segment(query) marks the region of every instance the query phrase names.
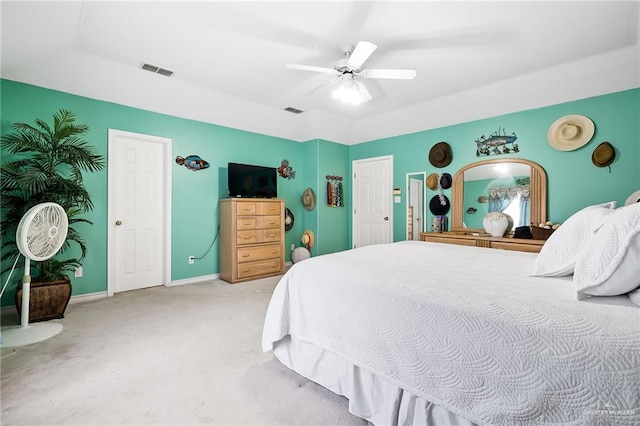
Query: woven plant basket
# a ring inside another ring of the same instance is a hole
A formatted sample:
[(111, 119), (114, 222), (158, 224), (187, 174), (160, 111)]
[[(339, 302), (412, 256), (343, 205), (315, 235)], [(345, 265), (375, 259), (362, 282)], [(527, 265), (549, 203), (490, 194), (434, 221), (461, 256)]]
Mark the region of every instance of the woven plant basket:
[(530, 230), (534, 240), (547, 240), (555, 230), (553, 229), (542, 228), (536, 225), (532, 224), (530, 227)]
[[(64, 318), (64, 314), (70, 299), (72, 291), (72, 287), (69, 277), (64, 279), (50, 282), (42, 282), (32, 281), (31, 286), (29, 306), (29, 322), (37, 322)], [(15, 303), (19, 316), (21, 315), (22, 305), (22, 286), (19, 285), (15, 294)]]

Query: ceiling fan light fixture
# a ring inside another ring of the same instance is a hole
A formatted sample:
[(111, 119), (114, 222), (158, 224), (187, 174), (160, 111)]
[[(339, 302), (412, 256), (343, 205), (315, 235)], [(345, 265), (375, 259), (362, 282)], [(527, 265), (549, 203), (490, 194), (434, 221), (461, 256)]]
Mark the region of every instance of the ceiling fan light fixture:
[(342, 78), (336, 90), (332, 92), (332, 97), (346, 104), (351, 104), (356, 105), (371, 100), (372, 97), (361, 82), (354, 80), (353, 75), (349, 75)]

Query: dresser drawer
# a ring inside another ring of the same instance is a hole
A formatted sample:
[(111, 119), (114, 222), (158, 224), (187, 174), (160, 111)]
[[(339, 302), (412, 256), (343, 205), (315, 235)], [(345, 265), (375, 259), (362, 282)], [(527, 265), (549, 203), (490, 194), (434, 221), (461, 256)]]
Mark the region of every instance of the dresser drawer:
[(254, 276), (269, 274), (276, 274), (282, 272), (281, 263), (280, 259), (272, 259), (270, 260), (264, 260), (260, 261), (243, 263), (239, 263), (237, 267), (237, 273), (238, 279), (242, 279)]
[(444, 237), (433, 236), (429, 235), (424, 238), (424, 241), (430, 242), (441, 243), (460, 245), (469, 246), (477, 246), (476, 241), (472, 239), (456, 239)]
[(237, 231), (238, 230), (245, 230), (250, 229), (252, 230), (256, 228), (256, 217), (254, 216), (238, 216), (236, 222)]
[(255, 215), (256, 213), (256, 202), (251, 201), (249, 202), (238, 202), (237, 205), (237, 210), (236, 214), (237, 216), (248, 215)]
[(237, 231), (236, 236), (236, 243), (237, 245), (241, 245), (252, 244), (257, 242), (256, 235), (256, 231), (254, 230), (244, 230), (242, 231)]
[(256, 242), (277, 242), (281, 241), (281, 234), (280, 229), (258, 229), (255, 231), (256, 237)]
[(491, 241), (491, 248), (498, 249), (511, 250), (522, 251), (526, 252), (539, 253), (542, 247), (543, 246), (537, 245), (527, 244), (511, 242), (501, 242)]
[(255, 216), (255, 228), (259, 229), (270, 228), (280, 228), (281, 220), (279, 216), (268, 215), (270, 216)]
[(257, 201), (255, 208), (255, 214), (260, 215), (275, 215), (279, 216), (281, 212), (281, 203), (276, 201)]
[(259, 260), (272, 259), (274, 258), (279, 259), (281, 256), (281, 245), (267, 245), (269, 246), (247, 247), (238, 249), (238, 263), (250, 262)]

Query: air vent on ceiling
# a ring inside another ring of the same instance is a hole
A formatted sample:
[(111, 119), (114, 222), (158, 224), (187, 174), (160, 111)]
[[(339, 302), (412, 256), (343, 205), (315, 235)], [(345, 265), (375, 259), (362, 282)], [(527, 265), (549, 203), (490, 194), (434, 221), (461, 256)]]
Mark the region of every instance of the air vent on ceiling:
[(284, 109), (285, 111), (290, 112), (296, 114), (300, 114), (304, 112), (304, 111), (291, 107), (288, 107)]
[(142, 69), (169, 77), (173, 74), (173, 71), (172, 71), (155, 66), (150, 64), (144, 63), (141, 66)]

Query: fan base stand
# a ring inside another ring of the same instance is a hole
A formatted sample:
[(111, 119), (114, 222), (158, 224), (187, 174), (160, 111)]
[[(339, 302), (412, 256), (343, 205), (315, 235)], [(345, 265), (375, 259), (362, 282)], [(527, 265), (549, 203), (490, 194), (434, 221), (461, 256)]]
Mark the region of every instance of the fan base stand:
[(22, 327), (20, 326), (2, 329), (0, 336), (0, 348), (12, 347), (23, 346), (39, 342), (50, 338), (61, 332), (63, 328), (63, 324), (52, 322), (33, 323), (26, 327)]

